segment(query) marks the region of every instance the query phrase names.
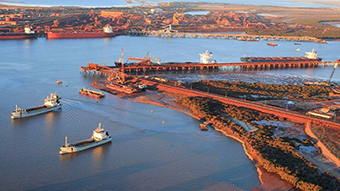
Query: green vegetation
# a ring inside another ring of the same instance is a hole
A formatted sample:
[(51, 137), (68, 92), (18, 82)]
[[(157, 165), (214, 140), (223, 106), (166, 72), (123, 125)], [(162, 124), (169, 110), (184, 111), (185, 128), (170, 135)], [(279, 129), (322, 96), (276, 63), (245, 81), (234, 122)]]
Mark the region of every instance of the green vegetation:
[[(192, 85), (193, 88), (201, 90), (206, 91), (208, 87), (210, 92), (218, 94), (223, 95), (227, 94), (228, 96), (237, 97), (246, 95), (248, 99), (252, 100), (271, 99), (285, 99), (296, 100), (303, 99), (304, 101), (311, 100), (311, 101), (318, 100), (325, 100), (331, 90), (331, 89), (321, 86), (291, 85), (293, 84), (287, 85), (273, 84), (255, 83), (239, 82), (217, 81), (209, 81), (204, 81), (194, 82)], [(261, 97), (255, 98), (249, 95), (258, 95)]]
[[(241, 127), (237, 125), (230, 120), (226, 119), (225, 116), (230, 116), (234, 118), (251, 122), (254, 120), (278, 120), (275, 116), (244, 108), (239, 108), (221, 103), (221, 102), (209, 98), (195, 97), (189, 97), (185, 98), (176, 99), (176, 102), (191, 109), (193, 114), (211, 123), (215, 128), (243, 141), (249, 154), (257, 160), (258, 164), (263, 166), (266, 170), (277, 174), (283, 179), (291, 183), (297, 188), (303, 190), (340, 190), (340, 182), (334, 177), (327, 173), (323, 173), (316, 168), (313, 164), (308, 162), (303, 156), (299, 154), (290, 139), (286, 137), (273, 137), (273, 128), (275, 127), (258, 125), (256, 126), (260, 129), (253, 133), (248, 133)], [(309, 140), (305, 140), (304, 144), (310, 144)]]

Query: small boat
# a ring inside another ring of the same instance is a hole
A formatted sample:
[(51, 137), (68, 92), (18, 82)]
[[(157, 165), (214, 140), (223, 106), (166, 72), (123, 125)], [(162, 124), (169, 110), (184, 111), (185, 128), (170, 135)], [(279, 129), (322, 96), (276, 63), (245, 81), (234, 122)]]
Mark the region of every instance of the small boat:
[(298, 47), (296, 50), (297, 51), (301, 51)]
[(91, 138), (78, 142), (71, 144), (70, 145), (67, 141), (67, 137), (65, 137), (65, 145), (61, 147), (60, 148), (59, 154), (63, 155), (64, 154), (79, 152), (84, 150), (96, 147), (112, 141), (112, 138), (107, 131), (106, 131), (102, 128), (101, 127), (101, 123), (99, 123), (98, 127), (94, 130), (92, 135)]
[(301, 43), (294, 43), (294, 45), (301, 45)]
[(78, 92), (83, 95), (87, 95), (87, 96), (99, 99), (100, 98), (104, 98), (105, 96), (102, 92), (96, 91), (89, 89), (83, 88)]
[(60, 99), (56, 93), (51, 93), (50, 97), (47, 97), (44, 101), (44, 105), (41, 105), (37, 107), (27, 109), (23, 109), (19, 107), (16, 104), (16, 108), (13, 112), (12, 110), (12, 114), (11, 118), (14, 119), (27, 117), (34, 116), (40, 114), (45, 113), (59, 109), (62, 105), (59, 101)]
[(272, 46), (277, 46), (279, 45), (273, 42), (269, 42), (268, 44), (267, 42), (267, 45)]
[(60, 80), (56, 81), (56, 84), (60, 84), (64, 83)]

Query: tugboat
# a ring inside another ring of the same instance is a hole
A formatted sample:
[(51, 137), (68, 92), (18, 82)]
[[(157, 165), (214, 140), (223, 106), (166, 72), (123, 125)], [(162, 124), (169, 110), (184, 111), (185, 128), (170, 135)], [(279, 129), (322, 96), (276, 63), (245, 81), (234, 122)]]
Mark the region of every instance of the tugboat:
[(96, 91), (89, 89), (83, 88), (78, 92), (83, 95), (87, 95), (87, 96), (99, 99), (99, 98), (103, 98), (106, 96), (101, 92)]
[(94, 130), (91, 138), (78, 142), (71, 144), (70, 145), (67, 141), (67, 137), (65, 137), (65, 145), (61, 147), (60, 148), (59, 154), (63, 155), (64, 154), (73, 153), (78, 152), (98, 146), (112, 141), (112, 138), (106, 130), (105, 132), (103, 128), (101, 128), (101, 123), (99, 123), (98, 127)]
[(60, 98), (59, 98), (56, 93), (51, 93), (50, 97), (47, 97), (44, 101), (44, 105), (41, 105), (37, 107), (26, 109), (19, 108), (16, 104), (16, 108), (13, 112), (12, 110), (12, 114), (11, 118), (14, 119), (27, 117), (34, 116), (40, 114), (45, 113), (59, 109), (63, 105), (59, 102)]
[(269, 42), (268, 44), (267, 42), (267, 45), (272, 46), (277, 46), (279, 45), (273, 42)]

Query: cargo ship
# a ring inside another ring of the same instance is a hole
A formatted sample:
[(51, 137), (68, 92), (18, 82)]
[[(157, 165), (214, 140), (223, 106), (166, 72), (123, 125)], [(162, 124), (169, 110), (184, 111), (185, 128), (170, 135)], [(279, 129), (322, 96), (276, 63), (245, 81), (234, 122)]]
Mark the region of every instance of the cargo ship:
[(0, 40), (10, 40), (27, 39), (33, 39), (37, 38), (37, 36), (35, 32), (33, 31), (31, 27), (27, 26), (25, 26), (25, 32), (23, 33), (0, 33)]
[(78, 31), (70, 32), (47, 32), (46, 35), (47, 39), (63, 39), (82, 38), (98, 38), (115, 37), (116, 35), (116, 33), (112, 31), (112, 27), (109, 25), (105, 25), (102, 32), (82, 32), (84, 31), (76, 32)]
[(267, 42), (267, 45), (272, 46), (277, 46), (279, 45), (273, 42), (269, 42), (268, 44)]
[(311, 52), (306, 52), (306, 53), (305, 57), (241, 57), (240, 61), (241, 60), (243, 62), (273, 62), (294, 61), (312, 61), (310, 60), (321, 61), (322, 59), (323, 58), (318, 58), (317, 55), (317, 51), (313, 49)]
[(101, 128), (101, 123), (99, 123), (98, 127), (94, 130), (92, 135), (91, 138), (78, 142), (71, 144), (70, 145), (67, 141), (67, 137), (65, 137), (65, 145), (61, 147), (60, 148), (59, 154), (63, 155), (64, 154), (79, 152), (84, 150), (99, 146), (112, 141), (112, 138), (106, 130), (105, 132), (103, 128)]
[(44, 100), (44, 104), (37, 107), (26, 109), (19, 108), (17, 105), (16, 108), (13, 112), (12, 110), (12, 114), (11, 118), (14, 119), (28, 117), (38, 115), (44, 113), (45, 113), (59, 109), (62, 105), (59, 101), (60, 98), (58, 97), (56, 93), (51, 93), (50, 97), (48, 97)]
[(82, 95), (87, 95), (87, 96), (99, 99), (99, 98), (103, 98), (106, 96), (101, 92), (96, 91), (89, 89), (83, 88), (78, 92)]

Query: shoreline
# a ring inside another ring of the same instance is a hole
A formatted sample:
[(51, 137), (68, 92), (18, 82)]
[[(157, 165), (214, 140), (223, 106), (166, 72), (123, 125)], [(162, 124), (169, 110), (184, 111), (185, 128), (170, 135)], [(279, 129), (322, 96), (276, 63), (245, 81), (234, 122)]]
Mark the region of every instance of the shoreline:
[[(218, 132), (222, 133), (225, 136), (233, 139), (241, 143), (246, 156), (251, 160), (255, 167), (258, 173), (258, 178), (261, 183), (261, 185), (252, 189), (253, 190), (261, 191), (266, 190), (287, 190), (294, 188), (294, 187), (284, 180), (283, 180), (278, 176), (265, 170), (263, 167), (259, 166), (257, 162), (254, 158), (248, 151), (244, 142), (244, 141), (217, 128), (211, 125), (208, 125), (212, 128)], [(196, 116), (191, 113), (180, 108), (175, 106), (175, 105), (170, 103), (166, 105), (159, 100), (158, 99), (158, 103), (157, 100), (152, 100), (149, 95), (142, 95), (145, 97), (140, 98), (140, 96), (137, 96), (129, 99), (133, 100), (132, 101), (146, 104), (150, 104), (179, 111), (196, 119), (199, 121), (201, 120)], [(166, 94), (164, 95), (168, 96), (173, 97), (173, 96)]]

